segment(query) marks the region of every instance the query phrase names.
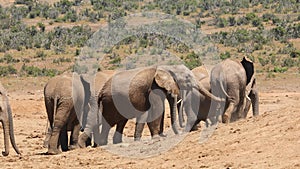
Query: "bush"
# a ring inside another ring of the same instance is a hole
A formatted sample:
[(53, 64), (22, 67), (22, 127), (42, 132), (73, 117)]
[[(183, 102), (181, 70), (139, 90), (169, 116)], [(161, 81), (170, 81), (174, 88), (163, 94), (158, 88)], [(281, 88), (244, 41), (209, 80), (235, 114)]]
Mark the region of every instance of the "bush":
[(296, 62), (291, 58), (286, 58), (282, 61), (284, 62), (280, 65), (283, 67), (292, 67), (296, 65)]
[(190, 69), (193, 69), (194, 68), (202, 65), (202, 63), (198, 56), (199, 55), (197, 55), (193, 52), (191, 53), (189, 53), (186, 57), (184, 61), (186, 66)]
[(263, 66), (264, 66), (268, 64), (269, 62), (269, 60), (267, 59), (263, 59), (262, 57), (258, 57), (258, 60), (262, 67)]
[(293, 51), (290, 53), (290, 57), (295, 58), (299, 57), (300, 59), (300, 50), (295, 50), (297, 51)]
[(275, 66), (273, 70), (273, 72), (280, 73), (286, 72), (288, 69), (287, 67), (279, 67)]
[(220, 58), (223, 60), (224, 60), (231, 57), (230, 52), (226, 51), (226, 52), (220, 54)]
[(17, 74), (17, 70), (12, 66), (11, 65), (7, 66), (0, 66), (0, 76), (6, 76), (12, 74)]
[(37, 67), (33, 66), (27, 66), (24, 64), (21, 69), (21, 72), (26, 75), (29, 76), (35, 76), (33, 77), (42, 76), (48, 76), (52, 77), (59, 74), (61, 73), (57, 70), (55, 69), (49, 69), (45, 68), (41, 69)]

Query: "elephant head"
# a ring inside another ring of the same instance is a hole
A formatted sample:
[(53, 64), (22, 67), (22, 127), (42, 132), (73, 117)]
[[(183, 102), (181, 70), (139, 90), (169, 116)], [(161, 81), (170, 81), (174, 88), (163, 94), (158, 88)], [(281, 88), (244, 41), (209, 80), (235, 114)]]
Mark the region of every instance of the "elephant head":
[(4, 139), (5, 151), (1, 153), (5, 156), (9, 155), (9, 138), (10, 140), (10, 141), (17, 154), (21, 154), (15, 142), (14, 132), (13, 127), (13, 122), (11, 108), (9, 104), (8, 98), (5, 90), (1, 84), (0, 85), (0, 120), (2, 124), (4, 132)]
[[(170, 107), (171, 111), (171, 118), (172, 128), (175, 134), (178, 134), (178, 127), (176, 121), (176, 115), (177, 101), (180, 90), (178, 86), (178, 84), (170, 73), (165, 70), (161, 69), (157, 69), (157, 71), (155, 77), (155, 81), (158, 85), (159, 86), (166, 89), (167, 93), (170, 94), (173, 99), (173, 101), (169, 100)], [(162, 124), (163, 126), (163, 123)]]

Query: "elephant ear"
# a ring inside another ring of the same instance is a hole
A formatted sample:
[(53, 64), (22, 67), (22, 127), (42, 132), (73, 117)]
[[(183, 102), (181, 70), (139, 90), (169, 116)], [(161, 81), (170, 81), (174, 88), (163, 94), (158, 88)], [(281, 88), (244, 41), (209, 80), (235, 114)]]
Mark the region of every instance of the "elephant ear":
[(247, 80), (247, 85), (248, 85), (250, 81), (251, 81), (254, 74), (254, 67), (253, 63), (249, 58), (245, 57), (244, 57), (242, 61), (241, 62), (241, 63), (243, 66), (246, 72)]
[(171, 75), (171, 74), (166, 71), (158, 69), (157, 69), (154, 79), (158, 86), (165, 89), (170, 93), (177, 95), (179, 94), (179, 88), (177, 84)]

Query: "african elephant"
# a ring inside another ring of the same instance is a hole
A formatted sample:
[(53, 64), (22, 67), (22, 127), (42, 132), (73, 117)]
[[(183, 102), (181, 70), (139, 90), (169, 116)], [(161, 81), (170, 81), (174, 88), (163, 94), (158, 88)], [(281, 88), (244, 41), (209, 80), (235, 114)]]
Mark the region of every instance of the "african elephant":
[(1, 153), (5, 156), (9, 155), (9, 138), (13, 147), (17, 154), (21, 154), (15, 142), (14, 132), (13, 127), (13, 120), (11, 108), (9, 102), (6, 91), (2, 85), (0, 82), (0, 94), (1, 98), (0, 105), (0, 120), (2, 124), (4, 132), (4, 139), (5, 151)]
[[(176, 103), (179, 92), (179, 88), (172, 77), (168, 72), (156, 67), (147, 67), (143, 68), (140, 68), (119, 72), (113, 75), (104, 85), (98, 97), (98, 104), (102, 112), (102, 127), (99, 140), (96, 141), (100, 145), (107, 145), (108, 134), (112, 126), (117, 125), (116, 131), (113, 138), (113, 144), (122, 142), (122, 136), (123, 130), (128, 120), (128, 119), (135, 118), (140, 116), (152, 107), (156, 109), (148, 114), (148, 119), (147, 123), (151, 133), (152, 138), (153, 137), (159, 134), (159, 128), (163, 109), (162, 106), (165, 95), (170, 94), (173, 107), (171, 109), (171, 115), (172, 127), (175, 133), (178, 133), (178, 128), (175, 123), (176, 119)], [(79, 142), (83, 143), (90, 135), (91, 128), (97, 123), (88, 117), (87, 126), (79, 138)]]
[[(202, 120), (206, 120), (206, 118), (210, 108), (210, 104), (211, 100), (218, 102), (224, 102), (224, 99), (217, 97), (210, 92), (209, 76), (208, 75), (207, 70), (202, 67), (197, 68), (191, 71), (186, 66), (180, 65), (174, 66), (164, 66), (164, 69), (168, 70), (172, 75), (175, 80), (179, 86), (182, 99), (182, 108), (178, 109), (182, 112), (184, 108), (187, 117), (187, 121), (185, 127), (185, 131), (188, 132), (196, 129), (196, 124)], [(179, 123), (183, 118), (181, 112), (179, 112)]]
[[(73, 115), (76, 115), (75, 112), (70, 112), (70, 117), (72, 117), (67, 120), (67, 130), (66, 130), (65, 129), (63, 133), (61, 133), (59, 138), (63, 152), (69, 149), (73, 149), (77, 147), (80, 125), (78, 119)], [(93, 78), (92, 76), (92, 81), (87, 82), (83, 82), (85, 83), (89, 83), (90, 89), (92, 93), (90, 94), (95, 95), (94, 99), (96, 96), (100, 91), (107, 80), (112, 74), (112, 72), (110, 71), (106, 71), (104, 72), (97, 72)], [(45, 140), (44, 141), (44, 147), (48, 147), (52, 131), (51, 126), (49, 126), (48, 129)], [(87, 107), (85, 107), (85, 112), (82, 116), (81, 121), (82, 119), (81, 124), (85, 125), (86, 124), (86, 120), (87, 114), (90, 107), (90, 105), (85, 105), (89, 107), (87, 111)], [(47, 86), (53, 86), (48, 89), (48, 93), (54, 92), (54, 87), (56, 84), (48, 84), (50, 83), (56, 83), (59, 81), (54, 79), (51, 81), (53, 82), (49, 81)], [(94, 135), (94, 137), (100, 137), (96, 135), (99, 133), (99, 126), (93, 129)], [(68, 148), (68, 138), (67, 133), (66, 131), (71, 131), (70, 145)], [(84, 144), (88, 145), (91, 145), (91, 141), (90, 139)], [(86, 93), (90, 93), (89, 92), (86, 86), (85, 89), (85, 93)], [(74, 111), (74, 108), (70, 110)], [(86, 126), (80, 126), (84, 128)], [(53, 110), (48, 111), (53, 112)], [(88, 95), (86, 94), (85, 95), (88, 97)], [(99, 114), (96, 115), (99, 116)], [(96, 146), (95, 143), (94, 146)], [(85, 98), (88, 99), (90, 98)], [(51, 105), (50, 108), (51, 109)]]
[[(192, 90), (192, 92), (189, 92), (183, 101), (184, 106), (183, 107), (186, 113), (187, 112), (191, 112), (187, 114), (189, 114), (189, 117), (192, 112), (194, 117), (196, 116), (197, 117), (192, 127), (191, 126), (191, 130), (196, 130), (198, 129), (197, 124), (201, 121), (206, 121), (208, 114), (210, 110), (211, 104), (212, 99), (209, 97), (207, 97), (198, 91), (196, 90)], [(210, 76), (207, 69), (203, 66), (199, 66), (191, 70), (196, 79), (196, 81), (202, 85), (207, 91), (211, 91), (210, 82)], [(193, 103), (193, 102), (197, 102), (198, 103)]]
[(217, 111), (215, 115), (209, 118), (214, 118), (210, 121), (216, 122), (218, 120), (218, 116), (222, 116), (222, 122), (227, 123), (236, 120), (240, 118), (245, 118), (249, 109), (250, 103), (250, 98), (252, 103), (253, 111), (253, 115), (255, 116), (259, 114), (259, 106), (258, 108), (259, 100), (258, 93), (256, 89), (256, 81), (254, 73), (254, 67), (253, 62), (246, 57), (244, 57), (241, 62), (230, 60), (232, 59), (227, 59), (218, 64), (212, 69), (211, 74), (211, 84), (212, 92), (219, 97), (226, 98), (225, 104)]
[[(211, 99), (214, 99), (218, 101), (221, 101), (221, 99), (216, 97), (209, 92), (210, 90), (209, 79), (208, 82), (206, 77), (205, 83), (198, 83), (197, 78), (193, 73), (193, 72), (183, 65), (162, 65), (157, 67), (159, 68), (157, 69), (162, 70), (168, 72), (175, 81), (180, 90), (180, 96), (185, 103), (187, 105), (191, 105), (191, 104), (193, 100), (186, 98), (189, 98), (192, 92), (193, 91), (197, 91), (201, 97), (199, 95), (198, 100), (203, 99), (200, 101), (202, 101), (205, 108), (202, 108), (204, 112), (208, 106), (209, 109), (209, 105), (205, 105), (208, 101), (209, 103)], [(189, 131), (194, 125), (195, 120), (196, 122), (196, 118), (192, 115), (196, 114), (197, 110), (193, 110), (185, 108), (188, 116), (188, 125), (186, 125), (186, 131)], [(134, 133), (135, 140), (139, 140), (145, 123), (145, 119), (143, 120), (137, 119), (135, 134)], [(163, 134), (163, 117), (162, 120), (160, 124), (160, 130), (159, 134)], [(168, 94), (167, 97), (171, 108), (175, 105), (170, 101), (170, 97)], [(179, 113), (179, 121), (180, 123), (182, 117), (180, 117), (181, 115), (180, 110)], [(174, 104), (177, 105), (178, 110), (182, 109), (178, 106), (181, 104)], [(199, 116), (199, 119), (203, 119), (204, 117), (203, 118)], [(199, 105), (199, 103), (198, 103), (194, 105)], [(192, 112), (190, 111), (194, 111), (194, 113)], [(164, 106), (163, 109), (164, 111)]]
[(61, 152), (58, 148), (58, 140), (60, 139), (63, 151), (68, 150), (67, 144), (67, 123), (71, 123), (74, 125), (72, 137), (73, 145), (77, 144), (80, 129), (80, 125), (77, 117), (81, 117), (83, 113), (87, 111), (88, 99), (85, 98), (90, 98), (90, 93), (86, 83), (81, 77), (74, 73), (72, 77), (64, 75), (55, 77), (51, 79), (47, 83), (44, 88), (44, 98), (49, 122), (52, 130), (49, 142), (48, 150), (47, 154), (57, 154)]

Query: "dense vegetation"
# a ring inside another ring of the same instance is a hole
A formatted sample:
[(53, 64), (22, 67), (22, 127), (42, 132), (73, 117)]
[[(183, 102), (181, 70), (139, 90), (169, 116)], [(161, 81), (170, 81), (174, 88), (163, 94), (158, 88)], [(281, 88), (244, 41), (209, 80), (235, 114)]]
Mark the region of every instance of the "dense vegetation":
[[(284, 72), (290, 69), (300, 71), (300, 49), (296, 42), (300, 35), (300, 5), (299, 0), (222, 0), (218, 1), (210, 0), (155, 0), (151, 1), (123, 0), (92, 0), (88, 1), (76, 0), (62, 0), (51, 3), (43, 3), (32, 0), (17, 0), (10, 6), (4, 7), (0, 5), (0, 76), (6, 76), (12, 74), (16, 74), (20, 76), (53, 76), (67, 70), (71, 70), (73, 66), (66, 68), (60, 68), (75, 61), (76, 56), (80, 55), (80, 50), (96, 30), (92, 29), (92, 24), (99, 24), (112, 21), (132, 13), (150, 11), (156, 11), (174, 15), (180, 18), (189, 20), (200, 29), (207, 30), (216, 30), (208, 33), (209, 38), (220, 48), (220, 58), (240, 57), (246, 55), (254, 60), (258, 66), (258, 71), (277, 72)], [(126, 39), (114, 49), (109, 49), (107, 53), (109, 57), (106, 67), (115, 68), (119, 66), (124, 53), (138, 53), (146, 48), (151, 48), (153, 44), (153, 36), (143, 36)], [(176, 51), (185, 62), (188, 67), (192, 68), (201, 64), (199, 56), (185, 49), (184, 44), (172, 44), (173, 40), (168, 37), (155, 36), (164, 43), (162, 50), (169, 50)], [(153, 49), (150, 53), (160, 55), (162, 51)], [(37, 61), (44, 63), (43, 67), (34, 65)], [(130, 43), (139, 41), (133, 45)], [(120, 47), (125, 50), (120, 51)]]

